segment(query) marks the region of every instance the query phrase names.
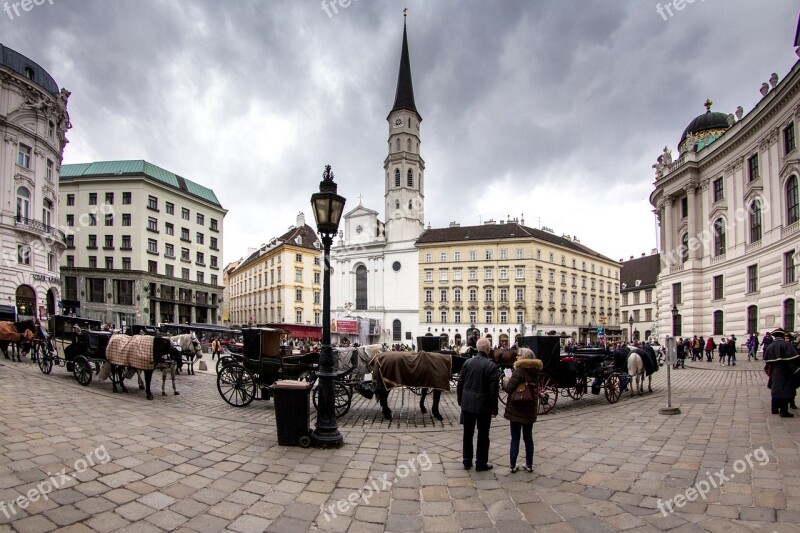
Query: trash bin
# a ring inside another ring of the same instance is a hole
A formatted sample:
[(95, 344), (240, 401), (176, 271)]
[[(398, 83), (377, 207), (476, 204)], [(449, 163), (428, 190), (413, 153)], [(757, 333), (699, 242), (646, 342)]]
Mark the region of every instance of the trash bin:
[(307, 447), (311, 444), (309, 420), (310, 404), (310, 392), (312, 384), (304, 381), (281, 380), (276, 382), (271, 386), (274, 397), (278, 443), (283, 446), (296, 446)]

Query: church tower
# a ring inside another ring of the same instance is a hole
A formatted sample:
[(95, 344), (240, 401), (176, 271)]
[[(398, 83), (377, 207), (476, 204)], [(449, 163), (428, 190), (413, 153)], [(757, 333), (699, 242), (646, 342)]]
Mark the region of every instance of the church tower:
[(416, 240), (424, 229), (424, 174), (425, 164), (420, 154), (420, 124), (422, 119), (416, 108), (413, 90), (405, 20), (401, 56), (394, 105), (387, 118), (389, 127), (388, 154), (384, 162), (385, 176), (385, 232), (387, 243)]

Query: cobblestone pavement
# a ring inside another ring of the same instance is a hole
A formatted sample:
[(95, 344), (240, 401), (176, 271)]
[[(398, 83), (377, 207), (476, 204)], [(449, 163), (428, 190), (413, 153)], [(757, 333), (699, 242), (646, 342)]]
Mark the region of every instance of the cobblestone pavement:
[[(0, 503), (0, 531), (154, 531), (173, 530), (196, 531), (534, 531), (800, 531), (800, 418), (784, 419), (769, 414), (769, 398), (760, 362), (727, 367), (698, 362), (672, 372), (673, 402), (683, 412), (675, 417), (657, 414), (666, 401), (664, 368), (653, 378), (654, 393), (632, 398), (627, 392), (617, 405), (590, 394), (576, 401), (562, 396), (553, 412), (535, 424), (536, 455), (534, 473), (509, 473), (507, 422), (501, 417), (493, 422), (491, 472), (464, 471), (461, 462), (461, 434), (453, 392), (442, 394), (442, 423), (418, 412), (417, 397), (406, 391), (391, 392), (396, 421), (383, 421), (376, 402), (356, 396), (351, 413), (339, 422), (346, 446), (327, 450), (280, 447), (277, 443), (273, 402), (255, 402), (243, 410), (227, 406), (217, 394), (213, 372), (178, 377), (179, 396), (157, 397), (149, 403), (140, 391), (114, 395), (108, 381), (81, 386), (61, 367), (44, 377), (33, 364), (2, 361), (0, 365)], [(160, 374), (152, 387), (160, 390)]]

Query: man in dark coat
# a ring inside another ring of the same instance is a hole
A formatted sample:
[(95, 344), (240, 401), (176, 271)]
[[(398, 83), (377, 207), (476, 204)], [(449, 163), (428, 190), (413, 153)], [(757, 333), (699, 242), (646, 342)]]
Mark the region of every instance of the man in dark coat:
[(779, 328), (772, 332), (773, 341), (765, 348), (763, 358), (767, 363), (765, 368), (770, 376), (768, 384), (771, 390), (772, 400), (772, 414), (778, 414), (782, 417), (795, 417), (788, 409), (790, 401), (794, 400), (796, 389), (797, 380), (795, 372), (800, 364), (800, 357), (796, 349), (785, 340), (785, 331)]
[(461, 408), (464, 428), (463, 439), (463, 467), (468, 470), (473, 466), (473, 437), (476, 425), (478, 432), (475, 459), (476, 471), (487, 471), (494, 467), (488, 463), (488, 458), (490, 442), (489, 435), (492, 417), (497, 416), (498, 412), (499, 383), (501, 372), (497, 365), (490, 358), (491, 345), (488, 339), (480, 338), (477, 342), (478, 354), (465, 362), (459, 376), (457, 388), (457, 400)]

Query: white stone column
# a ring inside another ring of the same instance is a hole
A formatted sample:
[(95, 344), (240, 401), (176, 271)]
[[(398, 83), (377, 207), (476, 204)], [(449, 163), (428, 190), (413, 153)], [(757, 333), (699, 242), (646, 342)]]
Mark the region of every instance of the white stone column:
[(697, 247), (698, 220), (696, 200), (696, 189), (694, 185), (689, 185), (686, 190), (688, 212), (687, 229), (690, 247), (687, 253), (687, 258), (692, 259), (698, 257), (698, 253), (702, 252), (702, 247)]
[(673, 253), (675, 228), (673, 208), (674, 198), (669, 195), (665, 200), (665, 214), (662, 223), (664, 230), (664, 240), (663, 251), (665, 255), (662, 261), (666, 264), (671, 265), (673, 262)]

